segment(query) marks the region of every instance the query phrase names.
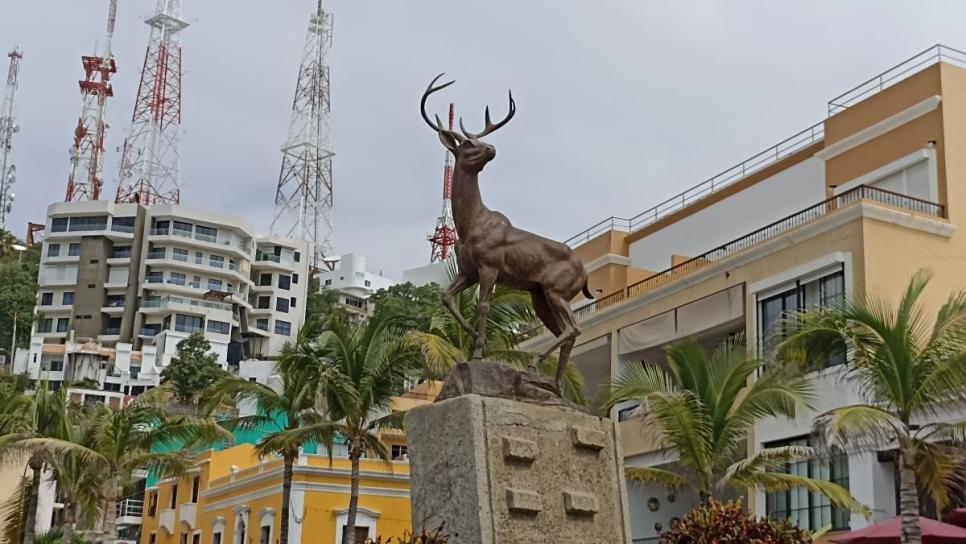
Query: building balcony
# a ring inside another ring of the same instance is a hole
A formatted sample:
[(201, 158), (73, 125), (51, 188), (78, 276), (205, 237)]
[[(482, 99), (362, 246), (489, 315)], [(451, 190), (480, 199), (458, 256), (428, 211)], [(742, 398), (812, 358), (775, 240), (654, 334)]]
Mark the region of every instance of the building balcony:
[(251, 259), (251, 245), (236, 240), (221, 238), (204, 234), (187, 232), (171, 228), (165, 229), (151, 229), (149, 233), (149, 240), (153, 242), (169, 241), (206, 249), (216, 249), (228, 251), (246, 259)]
[(158, 523), (159, 527), (170, 535), (175, 533), (175, 509), (164, 509), (159, 512), (158, 519)]
[(72, 305), (65, 305), (61, 304), (55, 305), (43, 305), (37, 306), (37, 311), (42, 314), (53, 314), (68, 313), (72, 311), (73, 307)]
[(205, 314), (210, 313), (206, 310), (212, 310), (228, 312), (232, 312), (232, 305), (227, 303), (214, 301), (197, 299), (174, 296), (166, 296), (158, 298), (151, 298), (143, 300), (141, 304), (141, 312), (149, 314), (152, 313), (162, 313), (175, 310)]
[(142, 522), (144, 501), (135, 499), (125, 499), (117, 502), (117, 526), (139, 526)]
[(193, 530), (197, 528), (197, 503), (186, 503), (179, 506), (179, 521), (184, 524), (189, 528)]
[(291, 271), (296, 269), (297, 263), (290, 260), (282, 260), (280, 256), (268, 253), (257, 252), (253, 267), (254, 267), (260, 270), (268, 270)]
[[(799, 211), (725, 244), (652, 275), (573, 310), (575, 318), (580, 321), (603, 310), (617, 307), (660, 288), (666, 288), (700, 271), (708, 270), (753, 248), (789, 236), (798, 229), (825, 221), (829, 221), (852, 211), (857, 213), (856, 218), (889, 214), (906, 219), (917, 216), (921, 222), (931, 223), (922, 230), (941, 231), (952, 228), (945, 220), (945, 209), (943, 205), (898, 193), (864, 185), (852, 189)], [(546, 332), (544, 327), (540, 326), (525, 333), (526, 337), (540, 336)], [(872, 209), (881, 211), (876, 214)]]
[(169, 256), (162, 252), (150, 252), (145, 261), (149, 266), (165, 269), (172, 268), (180, 270), (185, 270), (206, 275), (215, 275), (248, 283), (249, 279), (248, 274), (240, 271), (237, 263), (224, 262), (220, 265), (211, 263), (210, 260), (199, 260), (176, 254)]

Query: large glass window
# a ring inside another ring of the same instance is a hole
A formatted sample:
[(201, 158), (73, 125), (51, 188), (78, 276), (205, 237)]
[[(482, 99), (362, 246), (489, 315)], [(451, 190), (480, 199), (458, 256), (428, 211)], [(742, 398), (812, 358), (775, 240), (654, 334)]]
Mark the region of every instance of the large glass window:
[(57, 322), (57, 332), (62, 333), (67, 332), (69, 328), (69, 318), (59, 318)]
[(229, 323), (218, 321), (208, 319), (207, 324), (207, 331), (222, 334), (230, 334), (230, 329), (231, 327)]
[(932, 201), (936, 200), (929, 173), (930, 160), (923, 160), (870, 184), (876, 188), (907, 195), (917, 198)]
[(111, 258), (130, 258), (131, 254), (131, 246), (116, 246), (112, 249)]
[(162, 283), (163, 279), (163, 272), (159, 271), (151, 271), (146, 274), (146, 279), (147, 283)]
[(179, 332), (184, 332), (191, 333), (203, 331), (203, 318), (198, 316), (193, 316), (181, 314), (177, 314), (175, 326), (175, 330)]
[(81, 245), (80, 243), (70, 243), (68, 249), (68, 256), (80, 256)]
[(190, 223), (175, 220), (173, 223), (173, 230), (175, 235), (190, 236), (192, 232), (192, 224)]
[(209, 262), (210, 266), (217, 268), (224, 268), (224, 257), (219, 255), (210, 255)]
[(261, 318), (256, 320), (256, 328), (260, 330), (267, 331), (268, 331), (269, 325), (269, 320), (266, 318)]
[(286, 336), (291, 336), (291, 323), (286, 321), (276, 320), (275, 325), (274, 332), (279, 335)]
[(188, 261), (188, 256), (189, 252), (187, 250), (179, 248), (173, 248), (173, 259), (177, 261), (186, 262)]
[(212, 291), (223, 292), (223, 284), (222, 280), (218, 279), (208, 278), (208, 290)]
[[(766, 494), (766, 507), (768, 517), (778, 520), (789, 519), (792, 523), (805, 530), (817, 530), (829, 524), (834, 531), (849, 529), (850, 514), (848, 510), (835, 507), (827, 498), (809, 492), (804, 488), (799, 487), (785, 491)], [(787, 464), (781, 472), (833, 482), (849, 490), (848, 456), (844, 453), (837, 453), (827, 457), (822, 457), (810, 460), (802, 460)], [(802, 446), (810, 446), (810, 440), (806, 436), (790, 440), (767, 444), (767, 447)]]
[(51, 232), (66, 232), (68, 228), (69, 218), (65, 217), (60, 217), (58, 218), (53, 218), (51, 225)]
[(262, 273), (259, 278), (259, 286), (272, 286), (272, 274), (268, 273)]
[(108, 217), (105, 215), (103, 216), (81, 217), (72, 217), (69, 222), (68, 231), (73, 232), (98, 231), (106, 230)]
[(58, 257), (60, 254), (60, 244), (49, 244), (47, 254), (48, 257)]
[(40, 333), (49, 333), (53, 331), (53, 319), (49, 318), (45, 319), (42, 319), (37, 322), (37, 331)]
[(72, 305), (74, 302), (74, 292), (64, 292), (62, 298), (62, 304), (65, 305)]
[(182, 273), (172, 272), (169, 276), (168, 283), (176, 285), (183, 286), (186, 284), (186, 275)]
[(114, 217), (112, 220), (111, 230), (116, 232), (133, 233), (136, 220), (136, 217)]
[[(842, 302), (845, 296), (844, 273), (840, 270), (814, 279), (798, 282), (783, 291), (758, 300), (758, 330), (760, 347), (763, 353), (768, 353), (778, 345), (786, 336), (786, 319), (792, 313), (802, 311), (817, 311), (823, 308), (834, 307)], [(844, 345), (837, 345), (832, 348), (822, 366), (836, 366), (846, 362)]]
[(49, 306), (53, 304), (53, 293), (48, 292), (41, 294), (41, 301), (40, 306)]
[(278, 278), (278, 288), (285, 290), (290, 290), (291, 279), (289, 275), (280, 274)]

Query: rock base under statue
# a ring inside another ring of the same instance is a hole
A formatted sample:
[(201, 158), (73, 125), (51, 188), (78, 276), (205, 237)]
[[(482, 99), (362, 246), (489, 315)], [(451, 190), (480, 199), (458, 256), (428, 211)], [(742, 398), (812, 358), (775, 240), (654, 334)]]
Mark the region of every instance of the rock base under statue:
[(469, 394), (549, 405), (565, 405), (574, 408), (578, 408), (562, 398), (559, 390), (551, 379), (539, 374), (522, 371), (496, 362), (472, 361), (459, 363), (451, 369), (436, 400), (440, 401)]
[[(409, 410), (405, 422), (410, 462), (412, 517), (415, 528), (434, 528), (444, 521), (452, 542), (460, 544), (531, 544), (539, 542), (616, 544), (630, 542), (622, 461), (617, 450), (617, 429), (609, 419), (592, 416), (564, 406), (550, 406), (508, 399), (466, 394)], [(474, 388), (481, 382), (471, 379)]]

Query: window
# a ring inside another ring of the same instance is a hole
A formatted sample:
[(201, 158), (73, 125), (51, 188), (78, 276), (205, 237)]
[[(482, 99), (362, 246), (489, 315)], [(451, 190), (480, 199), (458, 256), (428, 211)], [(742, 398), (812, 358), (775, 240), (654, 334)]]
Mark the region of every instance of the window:
[(58, 318), (57, 325), (57, 333), (64, 333), (68, 331), (70, 318)]
[(270, 544), (269, 540), (271, 532), (271, 526), (262, 526), (260, 529), (260, 533), (259, 544)]
[(298, 284), (299, 276), (296, 272), (292, 276), (292, 283), (294, 284)]
[(97, 264), (99, 263), (99, 259), (90, 259), (89, 262), (89, 264)]
[(186, 262), (188, 261), (188, 256), (189, 252), (187, 250), (179, 248), (173, 248), (173, 259), (177, 261)]
[(267, 273), (265, 274), (261, 274), (259, 280), (259, 286), (272, 286), (272, 274)]
[(223, 281), (219, 279), (215, 279), (209, 278), (208, 283), (208, 291), (223, 291)]
[(112, 220), (112, 225), (111, 230), (119, 232), (133, 233), (136, 220), (136, 217), (114, 217)]
[[(152, 517), (156, 516), (158, 500), (158, 492), (151, 492), (149, 498), (149, 516)], [(155, 536), (153, 532), (151, 537)]]
[(174, 234), (179, 235), (190, 235), (192, 232), (192, 224), (190, 223), (175, 220), (173, 223), (173, 228)]
[(68, 249), (68, 256), (80, 256), (81, 245), (80, 243), (70, 243)]
[[(180, 544), (188, 544), (188, 533), (186, 532), (182, 532), (181, 535), (180, 540)], [(174, 508), (173, 505), (172, 508)]]
[(200, 477), (197, 476), (193, 478), (192, 487), (191, 503), (197, 503), (198, 501), (200, 486)]
[(296, 251), (295, 250), (293, 257), (294, 261), (296, 262), (300, 262), (300, 256), (301, 258), (300, 252)]
[(211, 267), (220, 268), (224, 268), (224, 257), (219, 255), (210, 255), (209, 263)]
[(264, 331), (268, 331), (269, 327), (269, 320), (266, 318), (261, 318), (256, 320), (256, 328)]
[(47, 371), (62, 372), (64, 368), (63, 360), (52, 360), (48, 361), (41, 361), (41, 371)]
[(192, 540), (192, 544), (200, 544), (201, 540), (201, 536), (200, 532), (197, 532), (193, 534)]
[(345, 300), (346, 305), (362, 309), (364, 305), (363, 301), (352, 297), (347, 297)]
[(122, 322), (122, 317), (109, 317), (107, 325), (105, 332), (106, 335), (119, 335)]
[[(806, 281), (799, 281), (793, 286), (784, 291), (759, 300), (759, 327), (760, 348), (766, 353), (777, 346), (785, 336), (785, 320), (789, 314), (800, 311), (814, 311), (835, 306), (843, 301), (845, 296), (844, 275), (842, 269), (818, 278)], [(833, 345), (828, 353), (822, 355), (823, 362), (818, 366), (822, 368), (844, 364), (846, 360), (844, 343), (838, 342)]]
[[(355, 529), (355, 533), (354, 544), (365, 544), (369, 537), (369, 527), (361, 527), (357, 526)], [(343, 524), (343, 535), (348, 530), (347, 526)]]
[(286, 321), (276, 320), (275, 325), (274, 332), (279, 335), (286, 336), (291, 336), (291, 323)]
[(48, 246), (47, 257), (58, 257), (60, 254), (60, 244), (49, 244)]
[(60, 218), (53, 218), (51, 225), (51, 232), (67, 232), (69, 219), (65, 217)]
[(213, 534), (212, 540), (212, 544), (222, 544), (222, 534), (221, 532), (217, 532)]
[(177, 504), (178, 485), (173, 483), (172, 487), (169, 504), (169, 508), (173, 509), (176, 508)]
[(74, 302), (74, 292), (64, 292), (62, 296), (62, 304), (65, 305), (72, 305)]
[(332, 284), (332, 279), (326, 279), (324, 283), (325, 286), (331, 286)]
[(117, 246), (112, 249), (111, 258), (130, 258), (131, 254), (131, 246)]
[(295, 308), (296, 306), (296, 299), (297, 298), (294, 297), (290, 298), (290, 306), (291, 308)]
[(106, 299), (106, 307), (117, 308), (124, 307), (126, 300), (126, 295), (108, 295)]
[(168, 231), (170, 226), (170, 220), (157, 220), (155, 223), (155, 227), (154, 229), (156, 234), (165, 233), (165, 235)]
[(287, 313), (289, 310), (289, 300), (281, 297), (276, 299), (276, 311)]
[(217, 229), (215, 228), (199, 225), (195, 226), (195, 231), (198, 238), (202, 240), (213, 242), (217, 241)]
[(290, 276), (281, 274), (278, 277), (278, 288), (285, 290), (290, 290), (290, 284), (291, 280)]
[(369, 280), (365, 280), (364, 282), (364, 286), (367, 287), (371, 287), (371, 281)]
[(102, 231), (107, 229), (107, 215), (102, 216), (82, 217), (76, 217), (70, 218), (68, 229), (68, 231), (73, 232), (98, 231)]
[(183, 286), (186, 284), (186, 275), (182, 273), (172, 272), (169, 276), (168, 283), (176, 285)]
[(256, 309), (269, 309), (271, 306), (271, 296), (259, 296), (257, 300)]
[(163, 273), (159, 271), (153, 271), (147, 273), (146, 278), (147, 283), (151, 284), (154, 283), (162, 283), (163, 279)]
[(48, 292), (46, 293), (42, 293), (41, 298), (41, 306), (48, 306), (52, 305), (53, 301), (53, 293)]
[[(149, 538), (149, 544), (156, 544), (157, 540), (157, 536), (156, 532), (151, 532)], [(154, 515), (153, 513), (152, 516)]]
[[(790, 519), (793, 524), (805, 530), (815, 530), (830, 524), (833, 531), (849, 529), (850, 512), (846, 509), (840, 509), (832, 505), (828, 499), (819, 495), (810, 493), (803, 488), (795, 488), (790, 490), (766, 494), (766, 508), (768, 517), (779, 520)], [(849, 487), (848, 456), (844, 453), (837, 453), (829, 457), (798, 461), (787, 464), (781, 472), (824, 480), (839, 484), (848, 491)], [(811, 441), (806, 437), (781, 442), (767, 444), (766, 447), (800, 446), (809, 446)]]
[(391, 458), (394, 460), (401, 460), (405, 459), (408, 454), (407, 447), (406, 445), (391, 445)]
[(149, 250), (147, 257), (149, 259), (164, 259), (166, 256), (166, 247), (157, 247)]
[(179, 332), (184, 332), (191, 333), (203, 331), (203, 318), (198, 316), (193, 316), (181, 314), (177, 314), (175, 326), (175, 330)]
[(210, 332), (227, 335), (230, 334), (231, 325), (228, 323), (209, 319), (207, 323), (207, 330)]
[(923, 160), (869, 184), (873, 187), (930, 201), (937, 200), (930, 178), (930, 160)]

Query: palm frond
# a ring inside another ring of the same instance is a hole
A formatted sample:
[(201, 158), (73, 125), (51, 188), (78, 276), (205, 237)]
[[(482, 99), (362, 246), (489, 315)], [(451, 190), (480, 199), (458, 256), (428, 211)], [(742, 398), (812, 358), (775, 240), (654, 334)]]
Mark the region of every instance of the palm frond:
[(733, 481), (747, 481), (749, 477), (761, 472), (774, 471), (784, 468), (785, 465), (795, 461), (814, 458), (815, 454), (813, 448), (800, 446), (786, 446), (774, 448), (765, 448), (752, 456), (737, 462), (728, 467), (722, 479), (718, 482), (718, 487), (728, 485)]
[(916, 441), (915, 454), (915, 462), (916, 484), (930, 497), (939, 512), (943, 511), (951, 502), (950, 489), (961, 489), (966, 480), (966, 451), (959, 447), (921, 441)]
[(655, 467), (625, 467), (625, 476), (629, 479), (639, 482), (659, 485), (671, 490), (679, 489), (688, 485), (688, 481), (680, 475), (672, 471)]
[(814, 431), (829, 447), (846, 451), (854, 451), (887, 444), (896, 439), (906, 438), (905, 427), (900, 420), (888, 411), (869, 405), (852, 405), (835, 409), (816, 417), (813, 423)]
[(739, 490), (755, 488), (768, 492), (776, 492), (799, 488), (803, 488), (811, 492), (827, 498), (833, 505), (855, 512), (861, 513), (867, 517), (871, 516), (871, 511), (865, 506), (858, 502), (844, 487), (832, 482), (779, 472), (753, 472), (745, 474), (740, 478), (736, 477), (731, 478), (728, 483), (733, 487)]

